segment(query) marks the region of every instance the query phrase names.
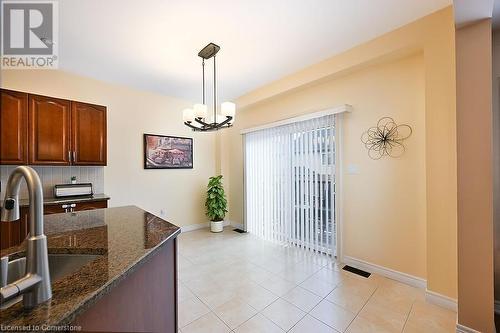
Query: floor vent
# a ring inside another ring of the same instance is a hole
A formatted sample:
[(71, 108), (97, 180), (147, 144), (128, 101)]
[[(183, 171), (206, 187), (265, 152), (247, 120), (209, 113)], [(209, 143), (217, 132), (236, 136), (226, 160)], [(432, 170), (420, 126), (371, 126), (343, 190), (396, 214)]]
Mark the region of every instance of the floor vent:
[(232, 230), (239, 233), (245, 233), (247, 232), (243, 230), (238, 228), (236, 228), (234, 229)]
[(348, 265), (345, 265), (342, 269), (347, 271), (361, 276), (367, 278), (371, 275), (371, 273), (358, 269)]

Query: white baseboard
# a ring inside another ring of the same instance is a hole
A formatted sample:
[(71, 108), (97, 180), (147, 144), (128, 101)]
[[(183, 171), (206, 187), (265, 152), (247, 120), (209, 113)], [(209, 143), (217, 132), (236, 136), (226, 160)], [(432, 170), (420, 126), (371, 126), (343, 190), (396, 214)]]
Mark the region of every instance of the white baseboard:
[(391, 269), (371, 263), (358, 259), (348, 256), (343, 256), (343, 262), (348, 265), (352, 266), (356, 268), (380, 275), (421, 289), (425, 289), (427, 284), (425, 279)]
[(481, 332), (470, 328), (463, 325), (457, 323), (456, 328), (456, 332), (459, 333), (481, 333)]
[(239, 229), (244, 230), (245, 230), (245, 228), (244, 224), (238, 223), (233, 223), (235, 222), (231, 223), (232, 226)]
[(457, 312), (457, 300), (441, 294), (428, 290), (426, 290), (426, 294), (425, 297), (427, 302), (431, 303), (450, 310)]
[[(181, 228), (181, 233), (187, 232), (210, 227), (210, 222), (206, 222), (204, 223), (194, 224), (183, 226)], [(224, 228), (232, 223), (228, 220), (224, 220)]]
[(495, 313), (500, 314), (500, 302), (499, 300), (495, 300), (494, 305), (494, 309)]

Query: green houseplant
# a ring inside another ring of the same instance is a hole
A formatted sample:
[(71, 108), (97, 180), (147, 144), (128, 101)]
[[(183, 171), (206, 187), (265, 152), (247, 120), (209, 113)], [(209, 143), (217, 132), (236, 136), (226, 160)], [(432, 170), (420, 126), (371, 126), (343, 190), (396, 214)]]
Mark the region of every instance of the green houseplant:
[(207, 188), (207, 196), (205, 204), (206, 212), (207, 217), (209, 218), (211, 222), (210, 224), (212, 232), (219, 232), (223, 231), (223, 226), (225, 214), (227, 213), (227, 202), (222, 182), (223, 175), (217, 175), (209, 178), (209, 182)]

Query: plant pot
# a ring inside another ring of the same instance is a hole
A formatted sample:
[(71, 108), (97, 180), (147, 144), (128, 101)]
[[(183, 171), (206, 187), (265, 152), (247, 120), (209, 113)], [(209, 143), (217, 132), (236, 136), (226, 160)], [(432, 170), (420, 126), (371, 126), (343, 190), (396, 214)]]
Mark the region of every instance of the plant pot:
[(216, 233), (222, 232), (223, 230), (224, 221), (211, 221), (210, 224), (210, 231)]

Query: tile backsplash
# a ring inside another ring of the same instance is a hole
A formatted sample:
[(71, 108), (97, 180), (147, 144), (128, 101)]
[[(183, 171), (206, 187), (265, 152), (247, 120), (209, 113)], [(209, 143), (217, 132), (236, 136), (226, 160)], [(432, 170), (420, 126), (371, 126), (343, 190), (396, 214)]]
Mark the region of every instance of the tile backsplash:
[[(77, 183), (92, 183), (93, 187), (94, 193), (104, 193), (104, 167), (85, 167), (67, 166), (63, 167), (43, 166), (32, 166), (38, 173), (42, 182), (44, 195), (46, 197), (53, 197), (53, 186), (57, 184), (63, 184), (70, 183), (72, 175), (77, 177)], [(0, 200), (3, 200), (8, 177), (15, 167), (16, 166), (0, 166), (0, 178), (1, 182), (0, 195)], [(26, 185), (23, 180), (21, 187), (20, 194), (20, 198), (27, 198), (28, 196)]]

